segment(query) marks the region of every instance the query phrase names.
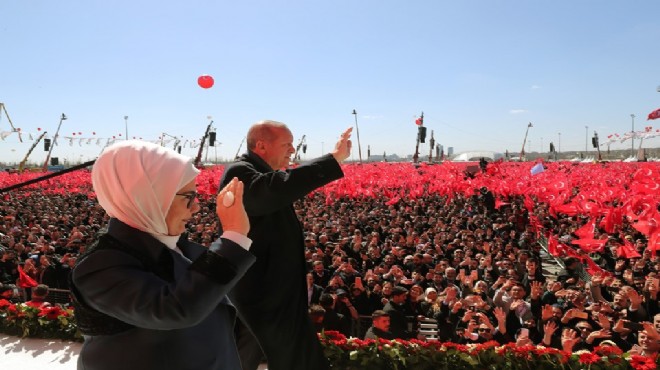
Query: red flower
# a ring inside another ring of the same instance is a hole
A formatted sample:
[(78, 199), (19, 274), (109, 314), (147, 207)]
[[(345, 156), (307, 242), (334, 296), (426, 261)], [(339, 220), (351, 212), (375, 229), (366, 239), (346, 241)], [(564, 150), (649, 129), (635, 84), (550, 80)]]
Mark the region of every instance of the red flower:
[(50, 320), (56, 320), (61, 316), (68, 316), (68, 313), (57, 306), (48, 306), (50, 307), (45, 307), (41, 308), (39, 313), (38, 314), (39, 317), (45, 317)]
[(644, 356), (637, 355), (633, 355), (632, 354), (630, 363), (634, 370), (651, 370), (656, 369), (656, 365), (654, 360), (652, 358)]
[(42, 304), (43, 303), (29, 301), (24, 303), (26, 304), (25, 305), (29, 307), (36, 308), (40, 308)]
[(602, 358), (598, 355), (593, 353), (581, 353), (579, 357), (579, 363), (587, 365), (591, 364), (596, 363)]
[(330, 330), (331, 331), (324, 331), (323, 333), (326, 338), (330, 340), (346, 340), (346, 338), (343, 334), (338, 331), (334, 331)]
[(596, 346), (593, 352), (598, 354), (602, 356), (607, 356), (611, 355), (620, 356), (623, 352), (619, 347), (613, 346)]
[(8, 300), (4, 299), (0, 299), (0, 309), (4, 309), (10, 307), (12, 304)]

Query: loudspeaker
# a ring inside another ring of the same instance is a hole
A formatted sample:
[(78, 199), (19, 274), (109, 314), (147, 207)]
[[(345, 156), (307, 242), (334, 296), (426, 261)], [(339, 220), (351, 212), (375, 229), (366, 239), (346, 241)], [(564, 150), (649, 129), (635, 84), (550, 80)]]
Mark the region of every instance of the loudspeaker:
[(420, 144), (421, 143), (425, 143), (426, 133), (426, 127), (422, 126), (421, 125), (418, 129), (418, 135)]
[(305, 154), (307, 149), (307, 144), (303, 144), (302, 149), (303, 154)]
[(598, 137), (594, 136), (593, 138), (592, 136), (592, 144), (593, 148), (597, 148), (598, 146)]
[(210, 132), (209, 135), (209, 146), (214, 146), (216, 138), (216, 132)]
[(57, 157), (51, 157), (51, 166), (55, 166), (59, 165), (59, 158)]
[(44, 139), (44, 151), (48, 151), (50, 148), (51, 143), (51, 139)]
[(549, 150), (551, 153), (554, 152), (555, 152), (555, 148), (553, 143), (551, 141), (550, 145)]
[(182, 147), (183, 146), (178, 146), (177, 149), (177, 151), (180, 155)]

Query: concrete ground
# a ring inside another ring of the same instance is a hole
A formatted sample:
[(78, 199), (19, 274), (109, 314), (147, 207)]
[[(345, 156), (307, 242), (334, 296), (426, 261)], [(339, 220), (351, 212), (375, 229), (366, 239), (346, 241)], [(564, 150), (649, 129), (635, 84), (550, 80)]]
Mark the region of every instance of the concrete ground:
[[(45, 369), (52, 370), (76, 370), (76, 363), (81, 347), (81, 343), (71, 342), (63, 342), (58, 340), (24, 339), (0, 334), (0, 363), (2, 369), (41, 370)], [(266, 364), (262, 364), (258, 370), (267, 370)]]

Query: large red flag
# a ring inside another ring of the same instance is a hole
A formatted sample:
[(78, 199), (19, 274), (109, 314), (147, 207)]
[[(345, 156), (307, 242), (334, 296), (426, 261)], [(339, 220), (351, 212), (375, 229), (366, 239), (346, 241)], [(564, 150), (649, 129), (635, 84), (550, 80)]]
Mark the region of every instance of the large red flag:
[(416, 125), (421, 126), (423, 124), (423, 120), (420, 116), (420, 118), (417, 118), (415, 121)]
[(24, 288), (29, 288), (37, 286), (39, 284), (35, 280), (25, 273), (21, 266), (19, 264), (18, 268), (19, 276), (19, 281), (18, 283), (19, 287)]
[(590, 221), (585, 224), (574, 232), (574, 234), (578, 236), (582, 239), (593, 239), (595, 231), (595, 219), (591, 217)]
[(624, 244), (617, 247), (616, 253), (617, 257), (622, 257), (627, 259), (634, 258), (640, 258), (641, 256), (636, 250), (632, 243), (626, 239), (624, 239)]
[(660, 118), (660, 108), (651, 112), (648, 116), (647, 120), (652, 120)]
[(553, 235), (549, 235), (548, 238), (548, 244), (547, 242), (548, 251), (552, 256), (557, 257), (561, 254), (560, 253), (558, 247), (559, 244), (557, 238)]

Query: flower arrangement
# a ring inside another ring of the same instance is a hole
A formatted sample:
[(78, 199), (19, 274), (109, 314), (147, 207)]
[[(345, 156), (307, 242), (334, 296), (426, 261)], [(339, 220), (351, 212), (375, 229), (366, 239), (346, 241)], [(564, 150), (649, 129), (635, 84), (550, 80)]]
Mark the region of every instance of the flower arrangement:
[[(657, 369), (658, 359), (624, 353), (618, 347), (604, 346), (596, 347), (592, 352), (584, 351), (569, 353), (557, 349), (540, 346), (524, 346), (518, 347), (513, 343), (501, 345), (494, 341), (478, 344), (465, 345), (448, 342), (394, 339), (363, 340), (356, 338), (348, 338), (336, 331), (326, 331), (318, 335), (326, 356), (334, 369), (386, 370), (428, 370), (442, 368), (456, 370), (470, 370), (474, 369), (493, 370), (527, 370), (531, 369), (538, 370), (563, 369), (568, 370), (650, 370)], [(0, 299), (0, 331), (14, 336), (82, 341), (82, 337), (76, 326), (73, 309), (58, 305), (42, 307), (29, 303), (12, 303), (5, 299)]]
[(408, 341), (399, 339), (391, 340), (380, 339), (376, 340), (363, 340), (355, 338), (347, 338), (337, 331), (327, 331), (319, 334), (319, 338), (332, 367), (336, 369), (386, 370), (403, 370), (407, 369), (428, 370), (441, 368), (456, 370), (480, 369), (489, 370), (519, 370), (526, 369), (543, 370), (558, 369), (575, 370), (579, 369), (590, 370), (622, 370), (626, 369), (643, 370), (657, 369), (657, 359), (624, 353), (617, 347), (604, 346), (595, 348), (592, 352), (584, 351), (569, 353), (557, 349), (540, 346), (524, 346), (518, 347), (513, 343), (502, 345), (494, 341), (478, 344), (463, 345), (454, 343), (429, 342), (412, 339)]
[(29, 302), (23, 303), (12, 303), (5, 299), (0, 299), (0, 332), (21, 337), (50, 338), (55, 338), (64, 340), (79, 341), (83, 339), (78, 331), (75, 322), (72, 308), (67, 308), (60, 305), (54, 305), (42, 307)]

